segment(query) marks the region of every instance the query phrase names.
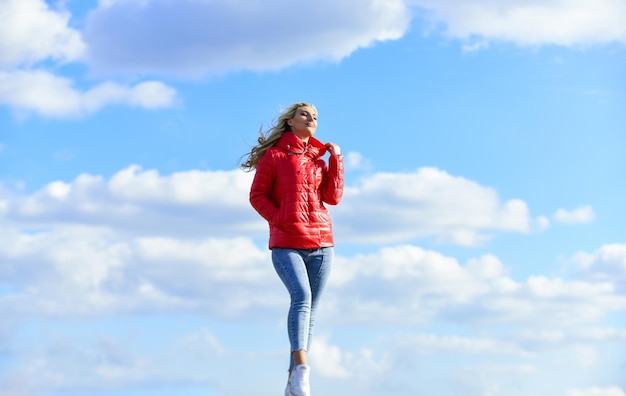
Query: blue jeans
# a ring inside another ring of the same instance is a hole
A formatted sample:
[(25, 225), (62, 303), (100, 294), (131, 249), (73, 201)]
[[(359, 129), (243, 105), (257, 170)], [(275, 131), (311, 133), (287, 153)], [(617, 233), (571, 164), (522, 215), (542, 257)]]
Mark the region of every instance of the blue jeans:
[[(334, 249), (330, 247), (315, 249), (272, 248), (272, 259), (275, 270), (286, 287), (291, 297), (291, 302), (287, 322), (289, 338), (292, 352), (299, 350), (308, 351), (313, 333), (316, 309), (321, 295), (328, 278), (334, 256)], [(294, 368), (293, 353), (291, 353), (289, 371)]]

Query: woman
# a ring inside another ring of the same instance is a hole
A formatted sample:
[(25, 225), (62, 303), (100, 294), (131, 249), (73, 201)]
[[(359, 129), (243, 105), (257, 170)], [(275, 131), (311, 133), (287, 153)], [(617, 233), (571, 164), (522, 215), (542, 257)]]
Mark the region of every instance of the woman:
[[(253, 147), (242, 166), (244, 170), (256, 169), (250, 192), (250, 202), (255, 209), (270, 225), (269, 247), (272, 251), (272, 261), (277, 274), (288, 289), (291, 299), (287, 322), (291, 351), (288, 381), (285, 396), (310, 396), (309, 376), (310, 369), (307, 363), (307, 353), (312, 337), (316, 309), (330, 271), (334, 255), (334, 243), (330, 216), (324, 204), (337, 205), (343, 195), (343, 157), (337, 144), (331, 143), (323, 144), (314, 137), (317, 127), (317, 110), (313, 105), (306, 103), (296, 103), (283, 112), (266, 134), (261, 133), (257, 146)], [(322, 156), (330, 152), (327, 166)]]

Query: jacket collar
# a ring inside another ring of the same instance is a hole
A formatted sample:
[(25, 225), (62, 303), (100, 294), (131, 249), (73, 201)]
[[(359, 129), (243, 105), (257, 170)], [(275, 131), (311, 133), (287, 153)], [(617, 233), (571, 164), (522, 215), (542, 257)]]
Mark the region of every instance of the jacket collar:
[(284, 133), (282, 137), (277, 141), (276, 146), (286, 151), (292, 155), (301, 155), (303, 154), (309, 157), (321, 157), (326, 153), (326, 149), (325, 145), (314, 137), (310, 137), (307, 144), (303, 141), (292, 132), (289, 131)]

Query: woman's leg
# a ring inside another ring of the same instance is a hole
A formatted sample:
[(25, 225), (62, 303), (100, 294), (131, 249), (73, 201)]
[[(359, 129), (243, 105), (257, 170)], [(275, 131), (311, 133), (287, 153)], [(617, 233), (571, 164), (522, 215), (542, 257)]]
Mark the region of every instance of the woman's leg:
[(272, 260), (278, 274), (290, 293), (291, 301), (288, 317), (288, 330), (291, 347), (291, 351), (289, 371), (299, 364), (307, 364), (306, 355), (312, 338), (316, 311), (323, 290), (326, 284), (334, 256), (334, 248), (306, 249), (291, 249), (273, 248), (272, 253)]
[(330, 274), (334, 257), (334, 249), (331, 247), (316, 249), (305, 259), (310, 285), (312, 298), (307, 345), (310, 347), (313, 334), (314, 334), (314, 327), (317, 309), (323, 292)]
[(291, 301), (287, 321), (288, 332), (291, 349), (289, 372), (291, 372), (296, 365), (301, 364), (306, 364), (301, 361), (306, 361), (306, 353), (308, 346), (312, 297), (311, 289), (307, 270), (303, 255), (300, 250), (280, 248), (272, 248), (272, 259), (274, 267), (281, 280), (286, 287), (291, 297)]

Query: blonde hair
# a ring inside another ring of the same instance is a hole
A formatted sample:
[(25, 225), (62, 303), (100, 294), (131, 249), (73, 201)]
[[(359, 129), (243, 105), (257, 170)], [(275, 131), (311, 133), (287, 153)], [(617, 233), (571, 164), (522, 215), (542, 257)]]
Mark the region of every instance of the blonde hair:
[(285, 132), (291, 131), (291, 127), (288, 125), (288, 121), (294, 117), (297, 110), (301, 107), (310, 107), (317, 111), (314, 105), (304, 102), (300, 102), (292, 105), (285, 109), (271, 127), (271, 128), (264, 133), (261, 127), (257, 141), (258, 141), (258, 145), (254, 146), (250, 151), (242, 156), (248, 158), (241, 164), (241, 168), (245, 171), (250, 171), (255, 169), (259, 161), (266, 151), (276, 143)]

